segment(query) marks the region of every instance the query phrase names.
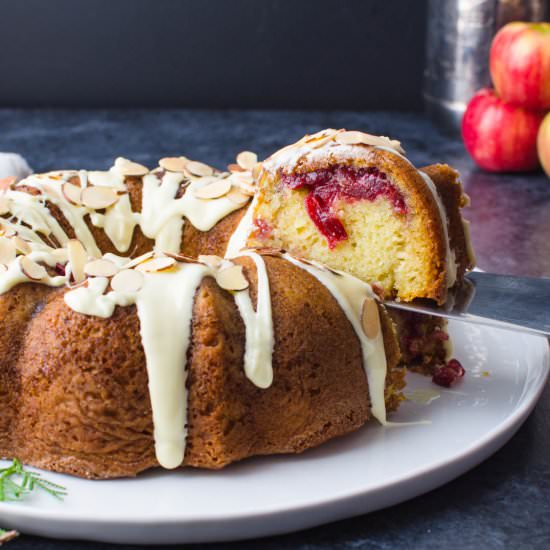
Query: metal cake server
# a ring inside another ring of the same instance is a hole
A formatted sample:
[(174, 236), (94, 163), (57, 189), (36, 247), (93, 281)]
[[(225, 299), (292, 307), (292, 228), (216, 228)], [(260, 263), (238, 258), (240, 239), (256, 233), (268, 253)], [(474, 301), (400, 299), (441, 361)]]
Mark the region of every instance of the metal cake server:
[(486, 325), (507, 329), (550, 336), (550, 278), (517, 277), (476, 271), (467, 275), (462, 286), (451, 293), (446, 303), (440, 306), (428, 300), (421, 300), (408, 303), (393, 301), (384, 302), (387, 307), (429, 314), (455, 320)]

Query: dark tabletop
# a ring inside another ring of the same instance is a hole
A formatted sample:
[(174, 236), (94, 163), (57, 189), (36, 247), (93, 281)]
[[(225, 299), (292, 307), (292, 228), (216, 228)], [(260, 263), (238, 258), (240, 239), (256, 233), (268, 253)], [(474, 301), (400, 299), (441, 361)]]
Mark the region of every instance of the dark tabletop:
[[(64, 168), (107, 169), (119, 154), (153, 167), (160, 157), (181, 154), (222, 167), (233, 160), (236, 152), (246, 149), (254, 150), (262, 157), (308, 133), (327, 127), (359, 129), (400, 139), (412, 161), (418, 166), (445, 161), (460, 170), (465, 187), (472, 200), (472, 207), (465, 212), (472, 224), (472, 236), (479, 267), (495, 272), (550, 277), (550, 181), (541, 173), (525, 175), (493, 175), (477, 171), (467, 156), (460, 141), (449, 138), (432, 127), (421, 114), (409, 113), (361, 112), (165, 111), (88, 111), (0, 110), (0, 150), (22, 153), (36, 171)], [(547, 386), (537, 407), (521, 429), (505, 447), (475, 469), (441, 488), (392, 508), (293, 534), (254, 541), (210, 546), (233, 549), (264, 547), (270, 549), (288, 547), (312, 550), (324, 548), (359, 549), (419, 548), (426, 549), (457, 548), (550, 548), (550, 390)], [(34, 549), (108, 549), (112, 545), (49, 540), (24, 535), (6, 547), (13, 550)]]

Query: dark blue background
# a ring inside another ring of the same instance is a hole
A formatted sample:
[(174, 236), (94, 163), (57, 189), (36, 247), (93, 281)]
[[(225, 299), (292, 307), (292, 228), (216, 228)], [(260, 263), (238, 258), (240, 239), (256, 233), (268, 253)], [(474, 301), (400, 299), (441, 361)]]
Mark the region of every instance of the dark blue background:
[(426, 0), (0, 0), (0, 106), (98, 106), (280, 108), (337, 108), (344, 109), (387, 108), (403, 110), (421, 108), (421, 87), (424, 53)]

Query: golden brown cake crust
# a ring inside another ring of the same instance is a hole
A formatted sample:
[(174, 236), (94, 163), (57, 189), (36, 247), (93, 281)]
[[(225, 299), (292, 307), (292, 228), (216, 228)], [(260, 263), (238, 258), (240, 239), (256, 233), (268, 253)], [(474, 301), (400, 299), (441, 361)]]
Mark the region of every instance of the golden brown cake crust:
[(475, 258), (470, 257), (468, 250), (467, 236), (464, 229), (463, 220), (461, 209), (467, 205), (469, 201), (468, 197), (464, 193), (459, 174), (455, 169), (445, 164), (435, 164), (421, 168), (433, 181), (441, 198), (447, 214), (450, 245), (454, 253), (457, 266), (457, 278), (459, 283), (463, 280), (465, 273), (471, 270), (475, 267)]
[[(232, 296), (206, 277), (196, 295), (188, 363), (189, 415), (189, 435), (184, 465), (215, 469), (252, 455), (299, 452), (360, 427), (369, 417), (368, 385), (363, 368), (358, 338), (334, 298), (312, 275), (280, 258), (264, 257), (270, 280), (276, 343), (273, 359), (275, 383), (268, 389), (258, 389), (246, 377), (243, 370), (244, 326)], [(39, 297), (42, 310), (31, 319), (16, 363), (20, 383), (9, 385), (11, 403), (19, 403), (8, 427), (16, 437), (10, 444), (0, 441), (0, 455), (16, 456), (26, 463), (47, 469), (92, 478), (131, 476), (156, 465), (152, 433), (153, 429), (144, 356), (135, 307), (117, 308), (112, 318), (102, 319), (73, 312), (64, 302), (64, 289), (49, 290)], [(395, 368), (400, 354), (391, 321), (383, 314), (382, 318), (389, 368), (387, 400), (390, 410), (397, 407), (403, 382), (403, 369)], [(249, 258), (237, 259), (251, 281), (251, 294), (255, 301), (257, 283), (255, 269)], [(24, 293), (39, 285), (20, 286)], [(9, 299), (17, 299), (14, 291), (4, 296)]]

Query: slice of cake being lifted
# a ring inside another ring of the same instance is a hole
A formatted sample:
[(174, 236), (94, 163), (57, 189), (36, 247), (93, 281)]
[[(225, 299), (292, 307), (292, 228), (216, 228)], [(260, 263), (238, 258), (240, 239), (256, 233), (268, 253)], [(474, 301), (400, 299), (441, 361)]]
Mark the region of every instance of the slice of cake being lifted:
[(466, 271), (473, 267), (474, 261), (468, 242), (468, 227), (459, 210), (468, 203), (456, 171), (446, 165), (434, 165), (418, 170), (406, 159), (398, 141), (354, 131), (328, 129), (311, 136), (306, 136), (296, 143), (280, 150), (265, 161), (259, 179), (259, 192), (252, 209), (252, 227), (247, 246), (282, 248), (294, 255), (321, 262), (335, 269), (343, 270), (380, 287), (385, 297), (408, 301), (418, 298), (429, 298), (441, 303), (446, 300), (448, 289), (461, 281)]

